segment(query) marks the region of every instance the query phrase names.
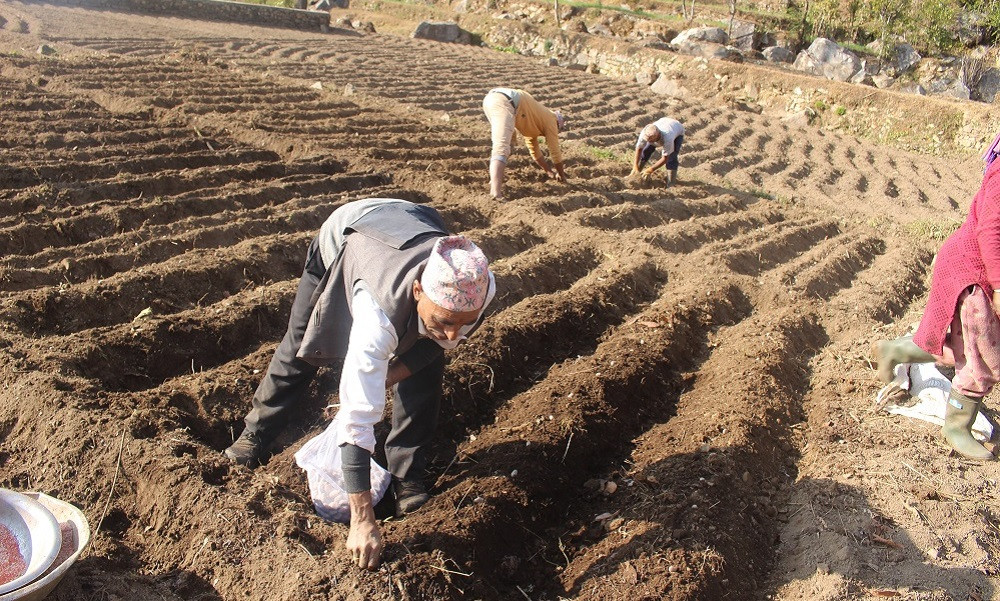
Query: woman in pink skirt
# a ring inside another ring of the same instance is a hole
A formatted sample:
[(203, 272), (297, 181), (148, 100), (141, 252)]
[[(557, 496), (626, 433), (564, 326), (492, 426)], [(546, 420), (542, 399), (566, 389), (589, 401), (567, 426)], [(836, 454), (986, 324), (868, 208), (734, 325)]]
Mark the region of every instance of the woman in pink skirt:
[(972, 437), (971, 429), (983, 400), (1000, 378), (1000, 161), (996, 161), (999, 135), (984, 157), (987, 165), (981, 187), (972, 202), (967, 218), (960, 228), (946, 240), (935, 260), (928, 302), (915, 335), (877, 343), (876, 350), (880, 378), (887, 382), (892, 380), (895, 366), (902, 363), (934, 362), (955, 367), (956, 371), (947, 405), (942, 433), (951, 447), (965, 457), (982, 460), (995, 459), (994, 455)]

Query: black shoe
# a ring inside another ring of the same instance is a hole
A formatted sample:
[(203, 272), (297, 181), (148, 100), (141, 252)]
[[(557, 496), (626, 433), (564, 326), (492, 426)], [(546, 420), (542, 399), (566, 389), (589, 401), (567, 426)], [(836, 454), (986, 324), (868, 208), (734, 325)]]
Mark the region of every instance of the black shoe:
[(260, 464), (261, 460), (264, 456), (266, 448), (270, 441), (256, 432), (245, 429), (238, 439), (229, 447), (224, 450), (224, 454), (228, 459), (237, 464), (252, 467)]
[(400, 480), (394, 477), (392, 478), (392, 490), (395, 498), (396, 516), (402, 516), (414, 512), (424, 505), (430, 497), (425, 486), (422, 481), (414, 479), (408, 480)]

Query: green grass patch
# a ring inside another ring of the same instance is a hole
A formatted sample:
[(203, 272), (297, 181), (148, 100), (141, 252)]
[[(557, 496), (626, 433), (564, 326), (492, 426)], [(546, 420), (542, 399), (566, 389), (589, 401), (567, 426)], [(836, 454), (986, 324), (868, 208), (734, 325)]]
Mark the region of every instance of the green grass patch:
[(776, 200), (777, 198), (773, 193), (768, 192), (761, 188), (755, 188), (747, 191), (752, 195), (758, 198), (766, 200)]
[(904, 227), (905, 231), (912, 236), (922, 239), (937, 240), (944, 240), (953, 233), (961, 226), (961, 222), (956, 220), (937, 221), (925, 220), (918, 220), (906, 224)]
[(864, 57), (877, 57), (870, 47), (869, 49), (867, 46), (847, 41), (836, 41), (840, 46)]
[(893, 228), (894, 223), (886, 217), (882, 215), (878, 215), (867, 220), (867, 224), (871, 227), (878, 230), (883, 233), (889, 232)]
[(618, 153), (608, 148), (590, 146), (586, 146), (587, 151), (595, 157), (604, 160), (618, 160), (622, 161), (626, 160)]
[(722, 182), (723, 186), (731, 190), (743, 192), (751, 195), (757, 198), (773, 201), (778, 201), (785, 205), (792, 204), (788, 200), (771, 193), (760, 187), (748, 188), (743, 188), (733, 183), (727, 178), (723, 178)]

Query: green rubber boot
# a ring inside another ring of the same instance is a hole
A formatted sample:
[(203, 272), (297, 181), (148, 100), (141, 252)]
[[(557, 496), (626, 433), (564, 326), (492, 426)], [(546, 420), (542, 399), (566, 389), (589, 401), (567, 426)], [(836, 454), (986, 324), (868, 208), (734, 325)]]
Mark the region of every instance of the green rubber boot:
[(946, 406), (945, 422), (941, 432), (951, 447), (966, 458), (978, 460), (989, 460), (996, 459), (994, 455), (977, 441), (970, 432), (977, 416), (982, 400), (962, 395), (952, 391)]
[(904, 363), (925, 363), (935, 361), (935, 357), (921, 348), (913, 342), (912, 336), (906, 336), (891, 340), (880, 341), (874, 345), (874, 352), (878, 367), (879, 378), (886, 383), (892, 382), (894, 378), (894, 370), (897, 365)]

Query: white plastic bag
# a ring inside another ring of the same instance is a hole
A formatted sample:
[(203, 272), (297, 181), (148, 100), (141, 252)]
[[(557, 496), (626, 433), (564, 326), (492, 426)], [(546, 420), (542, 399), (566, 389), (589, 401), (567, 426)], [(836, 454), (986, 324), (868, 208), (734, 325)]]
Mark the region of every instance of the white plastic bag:
[[(323, 432), (306, 442), (294, 456), (298, 466), (306, 471), (310, 492), (316, 512), (326, 520), (347, 524), (350, 520), (350, 509), (342, 471), (341, 448), (337, 443), (337, 420), (335, 419)], [(373, 505), (378, 503), (387, 491), (391, 478), (390, 473), (371, 459), (371, 477)]]

